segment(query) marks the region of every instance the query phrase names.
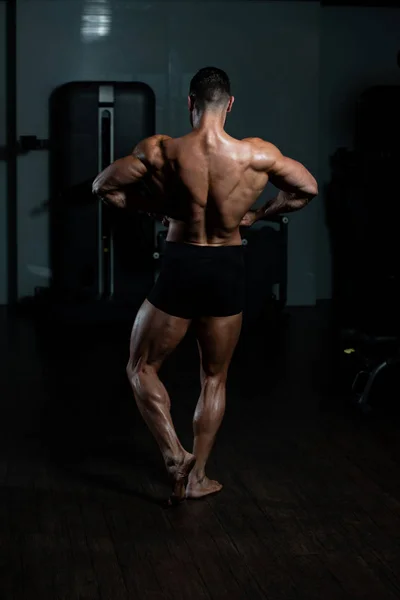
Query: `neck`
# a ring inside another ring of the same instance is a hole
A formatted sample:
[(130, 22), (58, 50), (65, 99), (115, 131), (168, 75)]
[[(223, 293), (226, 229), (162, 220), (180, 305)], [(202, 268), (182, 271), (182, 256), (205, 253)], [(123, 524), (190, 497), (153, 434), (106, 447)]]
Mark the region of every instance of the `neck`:
[(207, 110), (201, 111), (194, 110), (192, 117), (193, 125), (193, 129), (200, 130), (212, 130), (218, 132), (223, 132), (226, 118), (226, 111), (206, 109)]

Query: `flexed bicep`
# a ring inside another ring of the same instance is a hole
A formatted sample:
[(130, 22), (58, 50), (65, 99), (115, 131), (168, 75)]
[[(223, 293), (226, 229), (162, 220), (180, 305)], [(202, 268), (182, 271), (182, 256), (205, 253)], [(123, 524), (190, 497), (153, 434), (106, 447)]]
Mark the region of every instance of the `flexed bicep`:
[(269, 180), (279, 189), (285, 192), (292, 193), (303, 197), (304, 195), (314, 197), (318, 192), (317, 182), (310, 172), (299, 162), (293, 159), (284, 156), (278, 151), (275, 158), (268, 170)]
[(148, 190), (148, 185), (153, 171), (159, 169), (163, 162), (162, 145), (165, 140), (170, 138), (164, 135), (155, 135), (138, 143), (130, 155), (117, 160), (98, 175), (92, 185), (93, 192), (106, 201), (119, 207), (128, 207), (133, 209), (154, 210), (154, 207), (146, 206), (146, 202), (151, 203), (150, 199), (146, 197)]
[(273, 144), (258, 139), (253, 142), (253, 168), (258, 171), (262, 171), (268, 174), (269, 181), (280, 190), (276, 197), (268, 201), (266, 205), (255, 211), (254, 220), (267, 219), (283, 213), (296, 211), (305, 207), (318, 193), (318, 186), (316, 181), (312, 174), (299, 162), (283, 155)]

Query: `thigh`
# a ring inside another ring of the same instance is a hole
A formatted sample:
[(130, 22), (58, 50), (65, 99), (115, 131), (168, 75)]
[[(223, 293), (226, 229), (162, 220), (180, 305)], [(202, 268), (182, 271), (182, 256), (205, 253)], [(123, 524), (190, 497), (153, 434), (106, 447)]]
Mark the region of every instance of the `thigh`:
[(185, 335), (190, 324), (190, 320), (178, 317), (172, 316), (156, 308), (146, 299), (136, 316), (132, 331), (130, 345), (130, 363), (134, 369), (140, 361), (141, 362), (152, 366), (158, 370), (165, 359), (177, 346)]
[(224, 317), (203, 317), (195, 322), (196, 333), (200, 352), (202, 369), (203, 373), (210, 376), (228, 372), (227, 371), (240, 335), (242, 323), (242, 313), (236, 315)]

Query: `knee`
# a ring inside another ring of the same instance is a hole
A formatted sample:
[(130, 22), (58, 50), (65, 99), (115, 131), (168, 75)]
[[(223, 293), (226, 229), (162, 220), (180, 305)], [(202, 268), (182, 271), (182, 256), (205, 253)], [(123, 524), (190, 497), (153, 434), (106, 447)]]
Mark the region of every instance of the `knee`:
[(146, 365), (142, 365), (140, 361), (135, 363), (130, 360), (126, 367), (126, 373), (129, 381), (134, 390), (138, 388), (142, 380), (145, 376), (147, 370)]
[(126, 374), (130, 383), (132, 383), (133, 378), (136, 370), (134, 365), (131, 360), (130, 360), (126, 366)]
[(158, 386), (157, 383), (158, 378), (156, 369), (152, 366), (144, 363), (133, 364), (130, 360), (126, 368), (127, 376), (137, 401), (144, 402), (159, 403), (163, 403), (163, 395)]
[(227, 375), (227, 370), (215, 371), (210, 371), (208, 370), (203, 372), (202, 377), (203, 386), (211, 387), (214, 388), (218, 388), (226, 385)]

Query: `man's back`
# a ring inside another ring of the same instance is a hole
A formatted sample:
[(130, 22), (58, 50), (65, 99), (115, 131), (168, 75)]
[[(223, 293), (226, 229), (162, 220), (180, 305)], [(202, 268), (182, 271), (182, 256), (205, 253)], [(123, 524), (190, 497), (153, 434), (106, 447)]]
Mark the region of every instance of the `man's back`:
[[(251, 225), (255, 220), (268, 218), (279, 213), (297, 210), (307, 204), (317, 193), (317, 182), (302, 164), (285, 156), (273, 145), (258, 138), (249, 138), (239, 141), (228, 135), (224, 130), (227, 114), (231, 111), (234, 99), (230, 92), (230, 83), (226, 73), (213, 67), (200, 70), (191, 81), (188, 103), (192, 131), (187, 135), (176, 139), (163, 135), (156, 135), (142, 141), (129, 156), (118, 160), (99, 174), (93, 184), (93, 191), (106, 201), (116, 206), (156, 213), (168, 217), (170, 222), (167, 240), (198, 245), (222, 246), (241, 245), (239, 224)], [(263, 208), (248, 212), (269, 181), (281, 190), (273, 201)]]
[(170, 240), (203, 245), (229, 245), (240, 244), (239, 224), (244, 215), (254, 203), (268, 182), (268, 172), (257, 168), (257, 144), (260, 140), (247, 139), (242, 141), (236, 140), (224, 132), (205, 130), (194, 131), (183, 137), (174, 139), (163, 136), (156, 136), (147, 140), (136, 149), (135, 153), (149, 168), (148, 174), (161, 190), (164, 200), (163, 212), (171, 217), (169, 236)]

